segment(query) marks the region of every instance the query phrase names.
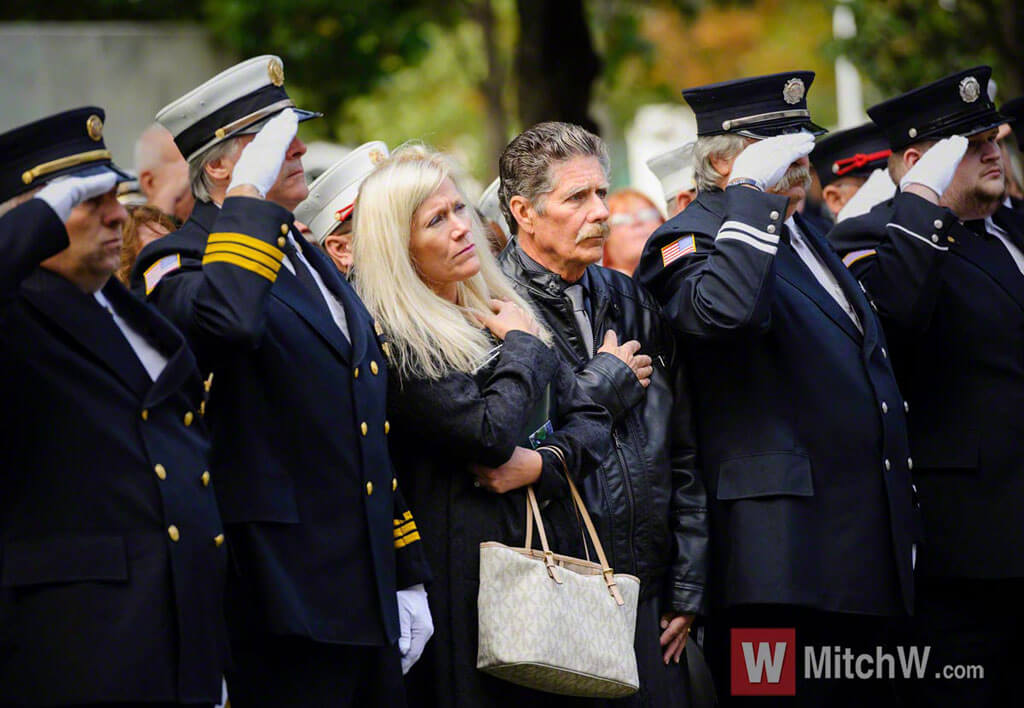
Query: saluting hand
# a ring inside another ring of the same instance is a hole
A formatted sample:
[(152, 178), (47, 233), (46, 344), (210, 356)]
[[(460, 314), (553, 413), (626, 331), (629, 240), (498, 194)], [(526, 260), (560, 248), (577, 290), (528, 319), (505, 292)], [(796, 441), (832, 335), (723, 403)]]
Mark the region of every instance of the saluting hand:
[(908, 191), (937, 204), (940, 198), (952, 181), (955, 173), (968, 148), (969, 142), (964, 136), (954, 135), (939, 141), (924, 153), (900, 181), (900, 191)]
[(650, 356), (639, 354), (641, 344), (636, 340), (625, 341), (622, 345), (618, 345), (617, 334), (612, 330), (607, 330), (602, 345), (597, 353), (609, 353), (623, 361), (633, 371), (641, 385), (646, 388), (650, 383), (653, 372), (653, 363)]
[(489, 315), (480, 314), (476, 315), (480, 322), (500, 340), (504, 341), (509, 331), (520, 330), (538, 336), (540, 331), (539, 326), (531, 314), (512, 302), (504, 300), (491, 299), (490, 304), (493, 314)]
[(261, 198), (265, 196), (277, 179), (286, 156), (288, 148), (297, 133), (298, 117), (294, 110), (286, 109), (266, 123), (254, 138), (243, 150), (232, 171), (232, 178), (227, 191), (229, 197), (234, 190), (247, 185), (255, 188)]
[(73, 208), (83, 202), (102, 195), (112, 190), (117, 182), (117, 175), (109, 170), (102, 173), (85, 177), (71, 176), (58, 178), (50, 182), (37, 193), (34, 197), (44, 201), (54, 210), (62, 222), (67, 222)]
[(734, 161), (729, 180), (744, 179), (751, 179), (761, 191), (768, 191), (779, 182), (793, 163), (809, 154), (814, 149), (814, 137), (810, 132), (803, 131), (793, 134), (786, 134), (764, 139), (748, 145)]

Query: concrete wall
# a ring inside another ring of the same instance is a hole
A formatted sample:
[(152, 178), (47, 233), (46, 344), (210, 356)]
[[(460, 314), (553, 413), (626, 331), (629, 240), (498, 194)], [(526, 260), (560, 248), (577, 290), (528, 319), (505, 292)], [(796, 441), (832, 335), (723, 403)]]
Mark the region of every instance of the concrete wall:
[(0, 23), (0, 133), (54, 112), (85, 105), (98, 105), (106, 110), (105, 140), (117, 163), (132, 169), (134, 142), (160, 108), (237, 61), (233, 56), (216, 48), (202, 27), (183, 24), (104, 23)]

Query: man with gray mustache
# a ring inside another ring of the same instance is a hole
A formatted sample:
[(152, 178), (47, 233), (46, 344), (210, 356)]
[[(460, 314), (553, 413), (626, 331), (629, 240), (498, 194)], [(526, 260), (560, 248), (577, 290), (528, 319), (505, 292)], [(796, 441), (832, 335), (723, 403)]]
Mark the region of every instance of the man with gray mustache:
[[(883, 332), (864, 292), (826, 242), (795, 211), (807, 188), (808, 155), (820, 130), (811, 120), (805, 96), (814, 73), (796, 71), (688, 89), (682, 93), (697, 116), (698, 136), (694, 152), (698, 197), (688, 208), (658, 229), (648, 242), (634, 277), (653, 292), (678, 334), (686, 354), (698, 433), (699, 464), (707, 491), (711, 539), (707, 652), (723, 706), (743, 704), (766, 689), (743, 670), (743, 647), (731, 630), (753, 631), (747, 646), (757, 646), (757, 628), (793, 628), (800, 647), (840, 646), (858, 655), (886, 645), (892, 620), (913, 610), (913, 549), (917, 537), (904, 402), (895, 381)], [(886, 706), (893, 697), (890, 683), (838, 674), (825, 681), (806, 677), (798, 646), (796, 650), (795, 698), (768, 705), (821, 706)]]
[[(641, 691), (621, 705), (650, 708), (691, 706), (683, 654), (691, 621), (704, 607), (707, 537), (704, 489), (696, 471), (690, 403), (676, 355), (674, 338), (652, 296), (623, 273), (598, 266), (608, 234), (608, 153), (601, 139), (576, 125), (550, 122), (537, 125), (514, 138), (501, 155), (499, 202), (514, 238), (499, 257), (503, 268), (552, 333), (555, 349), (574, 369), (581, 387), (611, 414), (613, 450), (597, 471), (582, 481), (583, 492), (614, 571), (638, 575), (642, 581), (635, 640)], [(695, 649), (692, 644), (686, 654), (687, 663)]]

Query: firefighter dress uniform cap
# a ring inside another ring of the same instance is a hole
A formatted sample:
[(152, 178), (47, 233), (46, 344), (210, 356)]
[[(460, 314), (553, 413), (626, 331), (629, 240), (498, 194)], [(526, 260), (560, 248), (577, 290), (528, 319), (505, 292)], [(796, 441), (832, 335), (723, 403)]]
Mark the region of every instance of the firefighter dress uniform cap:
[(168, 129), (180, 151), (187, 161), (224, 140), (239, 135), (256, 133), (271, 117), (290, 107), (298, 114), (300, 122), (321, 116), (323, 114), (296, 108), (284, 88), (284, 69), (280, 57), (265, 54), (240, 63), (222, 72), (163, 108), (156, 114), (156, 121)]
[(828, 131), (811, 121), (806, 96), (815, 75), (812, 71), (794, 71), (783, 73), (746, 78), (686, 89), (681, 93), (696, 116), (698, 137), (734, 133), (757, 139), (761, 139), (806, 130), (818, 136)]
[(103, 140), (104, 110), (98, 107), (88, 106), (66, 111), (23, 125), (0, 135), (0, 203), (32, 189), (39, 187), (56, 178), (70, 175), (87, 176), (109, 171), (117, 174), (119, 182), (132, 179), (130, 175), (116, 166)]
[(645, 161), (648, 167), (660, 181), (666, 202), (670, 201), (684, 191), (691, 191), (696, 189), (693, 149), (696, 142), (692, 141), (681, 146), (655, 156)]
[(867, 113), (886, 135), (892, 150), (901, 150), (918, 141), (939, 139), (955, 135), (967, 137), (990, 129), (1010, 121), (996, 109), (987, 91), (992, 69), (987, 66), (978, 66), (945, 77), (869, 108)]
[(386, 144), (380, 141), (371, 141), (356, 148), (322, 174), (310, 185), (308, 197), (295, 209), (296, 219), (308, 225), (316, 241), (321, 245), (334, 228), (352, 216), (357, 193), (363, 181), (378, 165), (390, 156)]
[(818, 175), (822, 187), (846, 176), (868, 177), (875, 169), (886, 167), (891, 152), (886, 136), (874, 123), (867, 123), (856, 127), (832, 133), (818, 141), (809, 157)]

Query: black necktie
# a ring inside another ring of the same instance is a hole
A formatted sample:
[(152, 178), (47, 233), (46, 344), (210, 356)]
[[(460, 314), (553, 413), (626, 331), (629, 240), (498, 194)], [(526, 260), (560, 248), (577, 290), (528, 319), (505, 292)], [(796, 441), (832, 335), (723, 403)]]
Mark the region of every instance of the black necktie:
[(283, 250), (293, 265), (296, 277), (320, 310), (324, 312), (333, 322), (333, 317), (325, 300), (322, 292), (312, 275), (310, 270), (299, 256), (298, 250), (293, 240), (289, 238)]

